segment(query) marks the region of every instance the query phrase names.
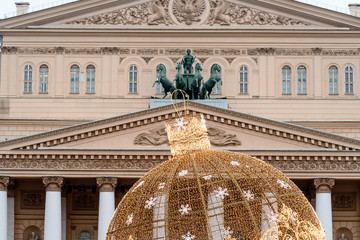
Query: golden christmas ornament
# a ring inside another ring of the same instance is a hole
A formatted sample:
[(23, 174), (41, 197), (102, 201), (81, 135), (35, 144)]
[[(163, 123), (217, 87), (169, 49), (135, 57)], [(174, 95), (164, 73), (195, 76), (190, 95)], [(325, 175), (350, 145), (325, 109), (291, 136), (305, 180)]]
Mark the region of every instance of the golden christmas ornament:
[(106, 240), (126, 240), (130, 239), (139, 240), (161, 239), (168, 240), (272, 240), (276, 239), (287, 240), (325, 240), (325, 234), (316, 215), (308, 201), (296, 185), (281, 172), (260, 160), (243, 154), (224, 151), (209, 150), (210, 144), (207, 136), (204, 118), (200, 115), (190, 115), (166, 122), (166, 126), (171, 147), (173, 158), (163, 163), (146, 174), (139, 180), (135, 184), (124, 197), (118, 206), (109, 226)]

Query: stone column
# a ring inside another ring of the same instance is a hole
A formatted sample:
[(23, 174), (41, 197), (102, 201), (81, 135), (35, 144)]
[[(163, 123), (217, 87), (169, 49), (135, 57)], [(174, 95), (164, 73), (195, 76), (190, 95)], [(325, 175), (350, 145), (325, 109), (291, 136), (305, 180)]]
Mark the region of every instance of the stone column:
[(64, 182), (64, 178), (60, 177), (53, 176), (49, 177), (43, 177), (43, 182), (46, 188), (45, 216), (44, 233), (44, 240), (62, 240), (61, 236), (61, 232), (62, 228), (61, 225), (62, 221), (61, 216), (61, 188)]
[(105, 240), (107, 229), (115, 210), (115, 195), (114, 193), (117, 182), (117, 178), (111, 177), (98, 177), (96, 180), (99, 187), (100, 196), (99, 197), (99, 205), (98, 228), (98, 240)]
[(10, 178), (7, 176), (0, 176), (0, 239), (7, 239), (7, 217), (8, 219), (7, 212), (7, 187), (10, 181)]
[(331, 193), (331, 189), (335, 184), (335, 179), (323, 178), (317, 178), (319, 179), (314, 179), (314, 185), (316, 189), (316, 212), (324, 230), (325, 230), (326, 239), (333, 239), (332, 222), (332, 206)]

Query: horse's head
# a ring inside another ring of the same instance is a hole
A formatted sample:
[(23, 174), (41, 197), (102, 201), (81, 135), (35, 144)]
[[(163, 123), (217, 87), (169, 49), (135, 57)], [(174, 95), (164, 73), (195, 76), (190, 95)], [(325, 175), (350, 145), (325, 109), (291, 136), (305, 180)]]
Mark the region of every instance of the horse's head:
[(221, 69), (219, 65), (218, 64), (214, 64), (211, 68), (211, 73), (220, 72), (221, 72)]
[(198, 63), (195, 65), (195, 69), (201, 71), (203, 70), (200, 63)]
[(176, 66), (176, 70), (181, 70), (182, 69), (182, 65), (181, 62), (178, 62)]
[(165, 66), (163, 64), (159, 64), (156, 70), (159, 72), (163, 72), (165, 70)]

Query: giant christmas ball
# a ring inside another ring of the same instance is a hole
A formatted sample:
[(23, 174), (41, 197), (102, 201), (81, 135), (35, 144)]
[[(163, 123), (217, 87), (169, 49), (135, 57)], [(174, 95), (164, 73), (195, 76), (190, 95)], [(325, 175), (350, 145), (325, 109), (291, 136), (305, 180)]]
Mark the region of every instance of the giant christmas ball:
[(325, 235), (311, 205), (296, 185), (281, 172), (265, 162), (250, 156), (234, 152), (210, 150), (202, 142), (193, 150), (195, 144), (207, 137), (202, 133), (197, 132), (203, 121), (197, 116), (190, 116), (168, 124), (167, 129), (174, 127), (173, 131), (183, 134), (188, 141), (183, 141), (175, 135), (175, 142), (170, 139), (174, 157), (153, 169), (140, 179), (136, 183), (123, 198), (118, 206), (108, 229), (107, 240), (136, 239), (202, 240), (211, 239), (215, 240), (230, 239), (254, 240), (265, 239), (284, 239), (325, 240)]

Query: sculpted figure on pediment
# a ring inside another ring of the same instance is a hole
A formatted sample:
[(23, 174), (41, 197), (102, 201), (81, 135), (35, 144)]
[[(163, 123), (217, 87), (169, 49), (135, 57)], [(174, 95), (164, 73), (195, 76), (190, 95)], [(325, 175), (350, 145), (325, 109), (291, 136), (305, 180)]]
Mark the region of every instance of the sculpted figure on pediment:
[[(134, 145), (149, 145), (158, 146), (164, 144), (169, 145), (167, 134), (165, 128), (161, 127), (152, 129), (148, 132), (139, 134), (134, 141)], [(208, 129), (208, 134), (210, 142), (212, 145), (220, 147), (227, 146), (236, 146), (241, 145), (241, 141), (237, 137), (236, 135), (227, 133), (223, 130), (218, 128), (210, 127)]]
[(219, 24), (220, 25), (228, 25), (232, 24), (239, 25), (311, 25), (303, 21), (298, 20), (262, 11), (232, 3), (222, 0), (211, 0), (211, 6), (210, 15), (208, 21), (209, 25)]
[(111, 12), (105, 13), (98, 15), (67, 22), (67, 24), (100, 25), (141, 25), (145, 24), (154, 25), (163, 24), (168, 25), (170, 22), (168, 15), (168, 6), (169, 0), (156, 0), (149, 3), (146, 3), (123, 9), (116, 10)]
[(174, 0), (172, 6), (174, 15), (179, 22), (184, 22), (188, 25), (190, 25), (194, 22), (200, 22), (201, 20), (201, 15), (203, 14), (206, 7), (205, 0)]

